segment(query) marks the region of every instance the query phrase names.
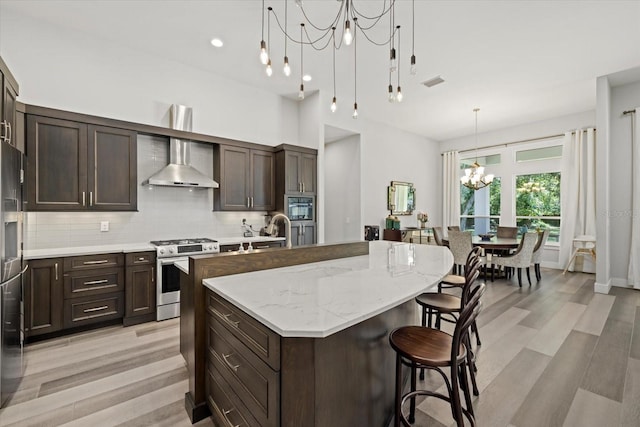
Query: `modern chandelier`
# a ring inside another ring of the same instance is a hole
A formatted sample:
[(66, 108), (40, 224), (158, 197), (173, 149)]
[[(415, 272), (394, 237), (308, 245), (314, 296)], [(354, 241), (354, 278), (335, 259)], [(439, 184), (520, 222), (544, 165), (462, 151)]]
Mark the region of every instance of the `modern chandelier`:
[[(395, 12), (396, 0), (381, 0), (379, 13), (373, 15), (362, 13), (359, 8), (363, 1), (347, 0), (338, 0), (339, 6), (332, 21), (323, 23), (314, 22), (306, 12), (302, 0), (293, 0), (302, 13), (304, 21), (299, 24), (300, 30), (299, 36), (288, 28), (288, 4), (291, 0), (283, 0), (284, 18), (280, 19), (271, 5), (266, 8), (267, 14), (266, 22), (267, 32), (265, 41), (265, 0), (262, 0), (262, 38), (260, 42), (260, 61), (266, 67), (265, 72), (270, 78), (273, 74), (271, 48), (271, 18), (273, 17), (284, 38), (283, 74), (288, 77), (292, 74), (288, 54), (288, 42), (300, 45), (300, 78), (298, 98), (303, 100), (305, 95), (304, 82), (304, 48), (310, 47), (317, 51), (332, 49), (333, 87), (333, 95), (330, 107), (331, 112), (335, 112), (338, 106), (336, 90), (336, 50), (353, 45), (354, 68), (353, 73), (353, 91), (354, 101), (352, 118), (358, 118), (357, 89), (357, 42), (360, 34), (373, 45), (389, 47), (389, 85), (387, 89), (387, 99), (391, 102), (402, 102), (403, 95), (400, 83), (400, 65), (398, 59), (400, 55), (400, 25), (395, 24)], [(410, 67), (411, 76), (416, 74), (415, 38), (415, 0), (411, 1), (412, 22), (412, 33)], [(375, 40), (373, 28), (388, 25), (388, 32), (382, 40)], [(276, 1), (270, 3), (282, 3)]]
[(475, 160), (471, 167), (465, 169), (465, 175), (461, 179), (462, 185), (475, 191), (476, 190), (483, 188), (491, 184), (494, 178), (493, 174), (485, 175), (485, 168), (478, 163), (477, 149), (478, 143), (478, 124), (477, 115), (480, 108), (474, 108), (475, 118)]

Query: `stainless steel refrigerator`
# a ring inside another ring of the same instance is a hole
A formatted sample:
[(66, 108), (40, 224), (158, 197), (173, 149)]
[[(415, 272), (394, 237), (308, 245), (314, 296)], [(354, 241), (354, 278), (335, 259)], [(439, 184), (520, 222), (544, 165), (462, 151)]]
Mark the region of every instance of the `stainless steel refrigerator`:
[(0, 383), (0, 407), (5, 406), (9, 398), (17, 388), (23, 375), (23, 344), (24, 338), (23, 327), (24, 323), (23, 314), (23, 290), (22, 277), (26, 268), (22, 269), (22, 188), (23, 174), (22, 170), (23, 158), (21, 152), (4, 140), (0, 140), (0, 217), (2, 221), (0, 228)]

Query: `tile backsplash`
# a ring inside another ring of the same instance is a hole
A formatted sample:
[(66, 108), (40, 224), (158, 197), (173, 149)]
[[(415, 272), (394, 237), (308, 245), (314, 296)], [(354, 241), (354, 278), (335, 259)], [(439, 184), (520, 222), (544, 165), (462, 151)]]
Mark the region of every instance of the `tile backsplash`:
[[(167, 164), (169, 156), (169, 142), (167, 138), (138, 135), (138, 212), (27, 212), (24, 216), (24, 246), (27, 250), (95, 245), (145, 242), (162, 239), (197, 237), (229, 237), (242, 235), (241, 223), (243, 218), (257, 230), (264, 225), (264, 212), (213, 212), (213, 193), (214, 189), (195, 189), (153, 186), (143, 186), (142, 182)], [(191, 165), (209, 177), (213, 177), (213, 147), (209, 144), (191, 143)], [(101, 221), (109, 221), (109, 232), (100, 232)]]

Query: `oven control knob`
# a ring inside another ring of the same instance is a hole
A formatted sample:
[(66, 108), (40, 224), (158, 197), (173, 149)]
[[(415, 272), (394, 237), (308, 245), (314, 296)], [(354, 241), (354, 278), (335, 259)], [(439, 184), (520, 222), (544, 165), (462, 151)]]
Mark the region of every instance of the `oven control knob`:
[(207, 250), (211, 250), (212, 249), (212, 245), (208, 245)]
[(159, 253), (162, 254), (166, 253), (165, 252), (165, 250), (161, 248), (160, 250), (159, 248)]
[(173, 253), (174, 251), (173, 247), (172, 249), (171, 247), (169, 250), (169, 253)]

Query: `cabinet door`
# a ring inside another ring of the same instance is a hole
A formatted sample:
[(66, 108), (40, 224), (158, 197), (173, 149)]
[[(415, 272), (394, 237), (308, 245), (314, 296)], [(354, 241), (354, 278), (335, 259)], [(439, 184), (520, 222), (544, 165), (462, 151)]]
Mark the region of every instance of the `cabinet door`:
[(285, 154), (285, 193), (298, 193), (302, 191), (302, 184), (300, 178), (300, 153), (287, 151)]
[(85, 210), (88, 201), (87, 186), (87, 126), (81, 123), (37, 116), (27, 116), (27, 210)]
[(127, 266), (126, 271), (125, 302), (125, 317), (130, 317), (151, 314), (156, 312), (156, 300), (155, 267), (152, 265), (139, 265), (137, 266)]
[(273, 153), (259, 150), (250, 150), (252, 179), (251, 209), (261, 211), (273, 210), (275, 206), (275, 183), (274, 168), (275, 162)]
[(29, 266), (25, 275), (24, 296), (25, 300), (24, 309), (25, 332), (26, 336), (34, 336), (61, 330), (63, 325), (63, 283), (62, 258), (34, 260), (28, 262)]
[(136, 132), (107, 127), (88, 125), (89, 140), (87, 156), (88, 160), (88, 208), (92, 210), (125, 211), (135, 211), (137, 207), (137, 136)]
[(2, 113), (1, 116), (2, 120), (5, 124), (4, 129), (4, 133), (8, 141), (11, 145), (16, 146), (16, 135), (18, 132), (16, 125), (16, 105), (17, 93), (15, 89), (11, 86), (7, 80), (3, 78), (4, 82), (3, 87), (3, 93), (4, 97)]
[(241, 211), (249, 210), (250, 198), (250, 150), (243, 148), (227, 146), (220, 146), (220, 176), (219, 199), (216, 209), (222, 210)]
[(299, 245), (310, 245), (316, 243), (315, 234), (315, 224), (308, 224), (306, 223), (301, 225), (301, 232), (298, 238)]
[(299, 175), (302, 187), (302, 193), (316, 193), (316, 184), (317, 156), (310, 154), (301, 154), (299, 164)]

